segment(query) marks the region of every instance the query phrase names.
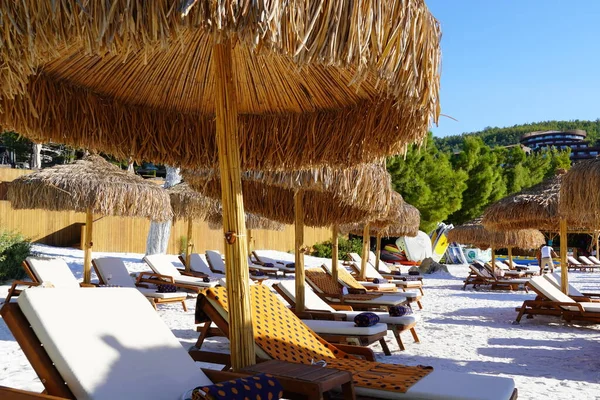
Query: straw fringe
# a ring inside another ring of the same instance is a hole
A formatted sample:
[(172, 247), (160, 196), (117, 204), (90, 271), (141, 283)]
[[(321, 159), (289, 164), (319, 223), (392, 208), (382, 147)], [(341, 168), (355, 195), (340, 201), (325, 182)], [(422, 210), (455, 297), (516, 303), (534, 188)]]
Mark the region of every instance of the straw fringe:
[(170, 201), (173, 212), (173, 217), (176, 219), (195, 219), (206, 220), (209, 215), (217, 213), (220, 211), (221, 207), (218, 201), (203, 195), (189, 187), (188, 183), (180, 183), (167, 189), (170, 197)]
[(524, 249), (534, 249), (545, 243), (545, 237), (539, 230), (533, 229), (526, 229), (503, 231), (491, 231), (486, 229), (482, 223), (482, 217), (470, 221), (449, 231), (447, 239), (451, 242), (457, 242), (463, 244), (470, 244), (482, 249), (493, 247), (497, 248), (512, 247)]
[(173, 215), (168, 194), (164, 189), (136, 175), (122, 170), (98, 156), (91, 155), (73, 164), (57, 166), (40, 170), (16, 179), (9, 185), (7, 196), (14, 209), (43, 209), (51, 211), (70, 211), (85, 212), (90, 208), (95, 215), (111, 215), (131, 217), (143, 217), (158, 221), (165, 221), (171, 219)]
[(597, 158), (592, 160), (587, 160), (579, 162), (572, 167), (565, 175), (560, 190), (560, 196), (559, 209), (562, 216), (566, 217), (568, 221), (581, 225), (591, 226), (592, 229), (597, 230), (600, 226), (600, 159)]

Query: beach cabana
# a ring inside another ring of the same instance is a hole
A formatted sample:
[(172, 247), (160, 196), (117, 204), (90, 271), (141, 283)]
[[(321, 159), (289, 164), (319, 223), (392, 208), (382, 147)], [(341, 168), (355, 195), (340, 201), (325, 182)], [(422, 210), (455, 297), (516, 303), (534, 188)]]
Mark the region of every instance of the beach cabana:
[(448, 241), (464, 244), (470, 244), (481, 249), (491, 248), (492, 252), (492, 268), (496, 269), (495, 262), (495, 249), (500, 248), (507, 248), (508, 252), (509, 264), (513, 268), (512, 255), (512, 248), (529, 249), (536, 249), (546, 242), (544, 236), (538, 229), (524, 229), (500, 231), (494, 231), (486, 229), (482, 223), (482, 217), (479, 217), (454, 228), (448, 232)]
[(158, 0), (154, 2), (88, 0), (84, 2), (37, 0), (31, 8), (20, 2), (8, 2), (0, 15), (1, 61), (4, 68), (0, 71), (0, 122), (5, 129), (12, 129), (38, 142), (52, 141), (99, 150), (123, 159), (131, 157), (178, 166), (219, 168), (221, 172), (225, 254), (228, 259), (228, 294), (241, 301), (232, 303), (230, 342), (234, 370), (255, 363), (248, 282), (246, 246), (236, 238), (246, 236), (240, 172), (247, 169), (292, 169), (326, 164), (344, 166), (404, 152), (407, 144), (424, 140), (430, 122), (439, 116), (440, 27), (422, 0), (408, 0), (370, 3), (356, 2), (207, 2)]
[(173, 215), (168, 194), (162, 187), (148, 181), (137, 175), (127, 172), (96, 155), (91, 155), (72, 164), (60, 165), (40, 170), (17, 178), (9, 185), (7, 197), (14, 209), (42, 209), (50, 211), (73, 211), (86, 213), (85, 236), (83, 241), (84, 255), (84, 283), (89, 283), (91, 276), (91, 255), (93, 243), (93, 226), (94, 216), (105, 216), (142, 217), (157, 221), (168, 221)]
[(578, 232), (596, 230), (593, 220), (583, 220), (575, 218), (561, 218), (559, 207), (561, 187), (566, 170), (559, 170), (553, 177), (520, 192), (506, 197), (486, 208), (484, 212), (482, 222), (486, 229), (492, 230), (537, 229), (544, 232), (558, 232), (560, 240), (561, 276), (563, 283), (563, 290), (567, 290), (568, 277), (567, 258), (567, 231)]

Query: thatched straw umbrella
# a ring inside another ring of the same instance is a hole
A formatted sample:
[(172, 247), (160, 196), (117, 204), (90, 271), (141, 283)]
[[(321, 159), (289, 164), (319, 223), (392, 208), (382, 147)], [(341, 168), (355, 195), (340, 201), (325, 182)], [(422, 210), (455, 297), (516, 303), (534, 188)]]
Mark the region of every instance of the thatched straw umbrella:
[[(295, 223), (296, 309), (302, 310), (304, 301), (304, 254), (306, 250), (304, 243), (304, 226), (333, 226), (333, 242), (337, 241), (337, 225), (361, 221), (370, 218), (379, 218), (391, 205), (390, 197), (393, 193), (390, 175), (381, 164), (362, 164), (355, 167), (344, 169), (335, 169), (328, 167), (286, 172), (262, 172), (250, 171), (242, 174), (242, 183), (246, 209), (275, 221), (288, 224)], [(218, 175), (210, 171), (198, 170), (183, 170), (183, 177), (193, 188), (211, 197), (217, 197), (221, 191)], [(336, 270), (336, 255), (334, 251), (334, 275)], [(404, 201), (398, 194), (400, 204)]]
[(482, 217), (478, 217), (452, 229), (448, 234), (448, 240), (454, 242), (465, 244), (471, 244), (482, 249), (492, 248), (492, 266), (495, 270), (495, 257), (494, 248), (506, 247), (508, 250), (508, 254), (510, 266), (513, 267), (512, 254), (512, 248), (531, 249), (537, 248), (546, 242), (544, 236), (539, 230), (533, 229), (525, 229), (502, 231), (493, 231), (486, 229), (482, 223)]
[(38, 141), (53, 141), (98, 149), (123, 158), (132, 156), (175, 165), (214, 167), (219, 164), (223, 189), (222, 198), (229, 277), (226, 285), (230, 297), (241, 299), (230, 306), (230, 343), (234, 370), (255, 363), (245, 246), (235, 239), (245, 235), (240, 169), (297, 168), (324, 164), (347, 165), (402, 152), (407, 143), (424, 140), (430, 120), (439, 117), (440, 28), (422, 0), (367, 2), (182, 2), (179, 9), (172, 0), (155, 0), (151, 5), (136, 1), (25, 0), (21, 2), (3, 1), (0, 19), (0, 62), (1, 124)]
[(159, 186), (145, 180), (141, 177), (125, 171), (106, 161), (100, 156), (93, 155), (69, 165), (59, 165), (34, 172), (17, 178), (9, 185), (7, 197), (14, 209), (43, 209), (51, 211), (65, 211), (70, 210), (86, 213), (86, 225), (84, 245), (84, 282), (89, 283), (91, 274), (92, 228), (94, 214), (104, 216), (110, 215), (147, 218), (157, 221), (169, 220), (173, 216), (167, 192)]
[(395, 192), (391, 200), (391, 205), (387, 214), (366, 223), (347, 224), (340, 227), (340, 231), (344, 233), (350, 233), (363, 236), (363, 254), (361, 268), (361, 278), (364, 278), (366, 271), (367, 254), (371, 236), (376, 236), (376, 253), (375, 268), (379, 271), (379, 266), (381, 251), (381, 238), (393, 236), (408, 236), (413, 237), (418, 234), (420, 222), (420, 214), (417, 208), (403, 201), (402, 196)]
[(572, 231), (596, 230), (597, 226), (593, 219), (588, 220), (568, 217), (562, 218), (559, 209), (561, 188), (566, 172), (565, 170), (558, 170), (555, 176), (529, 188), (500, 200), (487, 208), (484, 213), (482, 223), (489, 230), (538, 229), (542, 231), (559, 232), (560, 244), (561, 273), (563, 285), (563, 291), (567, 290), (568, 277), (567, 260), (567, 227)]

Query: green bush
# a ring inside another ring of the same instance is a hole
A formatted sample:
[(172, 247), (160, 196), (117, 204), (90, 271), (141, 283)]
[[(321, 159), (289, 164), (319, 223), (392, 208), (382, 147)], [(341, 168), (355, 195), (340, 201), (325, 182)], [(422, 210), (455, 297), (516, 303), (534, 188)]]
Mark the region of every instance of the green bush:
[(31, 253), (31, 243), (29, 239), (23, 237), (21, 234), (7, 231), (0, 231), (0, 282), (1, 282), (11, 279), (20, 279), (24, 278), (26, 274), (24, 270), (21, 266), (22, 261)]
[[(362, 256), (362, 240), (358, 238), (347, 239), (343, 237), (338, 237), (338, 257), (341, 261), (348, 258), (348, 253), (357, 253)], [(332, 254), (332, 245), (331, 241), (327, 241), (313, 245), (313, 251), (311, 255), (317, 257), (327, 258), (331, 258)]]

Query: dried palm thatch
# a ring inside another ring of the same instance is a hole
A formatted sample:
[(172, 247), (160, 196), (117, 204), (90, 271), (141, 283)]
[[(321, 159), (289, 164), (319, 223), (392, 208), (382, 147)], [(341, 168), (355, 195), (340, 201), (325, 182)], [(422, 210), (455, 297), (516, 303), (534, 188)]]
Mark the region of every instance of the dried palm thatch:
[[(254, 230), (269, 230), (280, 231), (284, 230), (285, 226), (284, 224), (277, 222), (253, 213), (245, 213), (245, 221), (247, 229)], [(216, 230), (218, 229), (222, 229), (222, 213), (216, 213), (209, 215), (207, 220), (210, 229)]]
[[(379, 210), (383, 212), (394, 204), (399, 207), (404, 203), (401, 196), (395, 202), (390, 200), (394, 195), (398, 195), (393, 189), (391, 183), (391, 177), (382, 163), (369, 163), (343, 168), (334, 168), (327, 166), (309, 169), (286, 171), (246, 171), (242, 173), (242, 180), (259, 182), (264, 185), (294, 190), (301, 189), (308, 189), (319, 192), (327, 192), (335, 194), (340, 201), (365, 210)], [(183, 174), (186, 180), (192, 180), (196, 187), (201, 187), (202, 181), (219, 180), (219, 171), (210, 169), (200, 170), (183, 169)], [(252, 195), (244, 190), (244, 197)]]
[[(351, 205), (347, 200), (343, 199), (343, 194), (334, 194), (330, 192), (323, 192), (316, 190), (304, 190), (304, 224), (308, 226), (319, 227), (363, 221), (371, 217), (380, 215), (381, 209), (367, 210)], [(295, 190), (267, 184), (261, 181), (244, 179), (241, 184), (244, 195), (244, 207), (247, 211), (284, 224), (294, 224), (294, 198)], [(221, 187), (219, 179), (206, 180), (186, 171), (182, 174), (192, 188), (210, 197), (218, 199), (221, 195)]]
[(560, 191), (559, 211), (569, 221), (579, 225), (588, 225), (592, 224), (597, 229), (600, 225), (600, 159), (595, 159), (582, 161), (575, 164), (568, 173), (564, 176)]
[(215, 78), (210, 63), (215, 42), (234, 39), (233, 57), (239, 113), (241, 163), (245, 169), (295, 168), (325, 164), (346, 165), (404, 151), (406, 144), (424, 139), (430, 121), (439, 117), (440, 28), (422, 0), (363, 2), (253, 1), (225, 2), (156, 0), (150, 3), (132, 1), (70, 0), (0, 0), (0, 98), (0, 123), (37, 141), (53, 141), (100, 150), (124, 158), (131, 156), (174, 165), (216, 167), (217, 151), (215, 140)]
[(173, 211), (174, 218), (179, 219), (194, 219), (207, 220), (207, 217), (212, 214), (217, 213), (221, 210), (221, 206), (217, 200), (205, 196), (189, 187), (188, 183), (180, 183), (167, 190), (169, 194), (171, 204)]
[[(418, 234), (420, 222), (420, 214), (417, 208), (403, 201), (402, 196), (395, 192), (392, 198), (392, 203), (387, 214), (382, 218), (370, 221), (369, 224), (371, 236), (394, 237), (406, 236), (413, 237)], [(361, 236), (363, 235), (364, 223), (354, 223), (340, 226), (340, 232), (345, 233), (350, 233)]]
[(89, 210), (94, 214), (149, 218), (156, 221), (169, 220), (173, 216), (168, 194), (164, 189), (134, 174), (129, 173), (106, 161), (100, 156), (93, 155), (69, 165), (59, 165), (19, 177), (9, 185), (7, 197), (14, 209), (43, 209), (51, 211), (72, 210), (82, 212)]
[(503, 231), (491, 231), (485, 228), (482, 222), (482, 218), (479, 217), (449, 231), (448, 236), (448, 241), (466, 244), (470, 244), (482, 249), (493, 247), (497, 248), (512, 247), (524, 249), (531, 249), (536, 248), (545, 243), (544, 235), (538, 230), (534, 229), (526, 229)]
[[(558, 232), (560, 219), (559, 210), (559, 203), (560, 191), (565, 171), (560, 169), (555, 176), (520, 192), (506, 197), (488, 207), (484, 212), (482, 222), (486, 229), (501, 231), (519, 229), (538, 229), (543, 231)], [(568, 218), (569, 229), (580, 230), (588, 227), (586, 221), (579, 222)]]

